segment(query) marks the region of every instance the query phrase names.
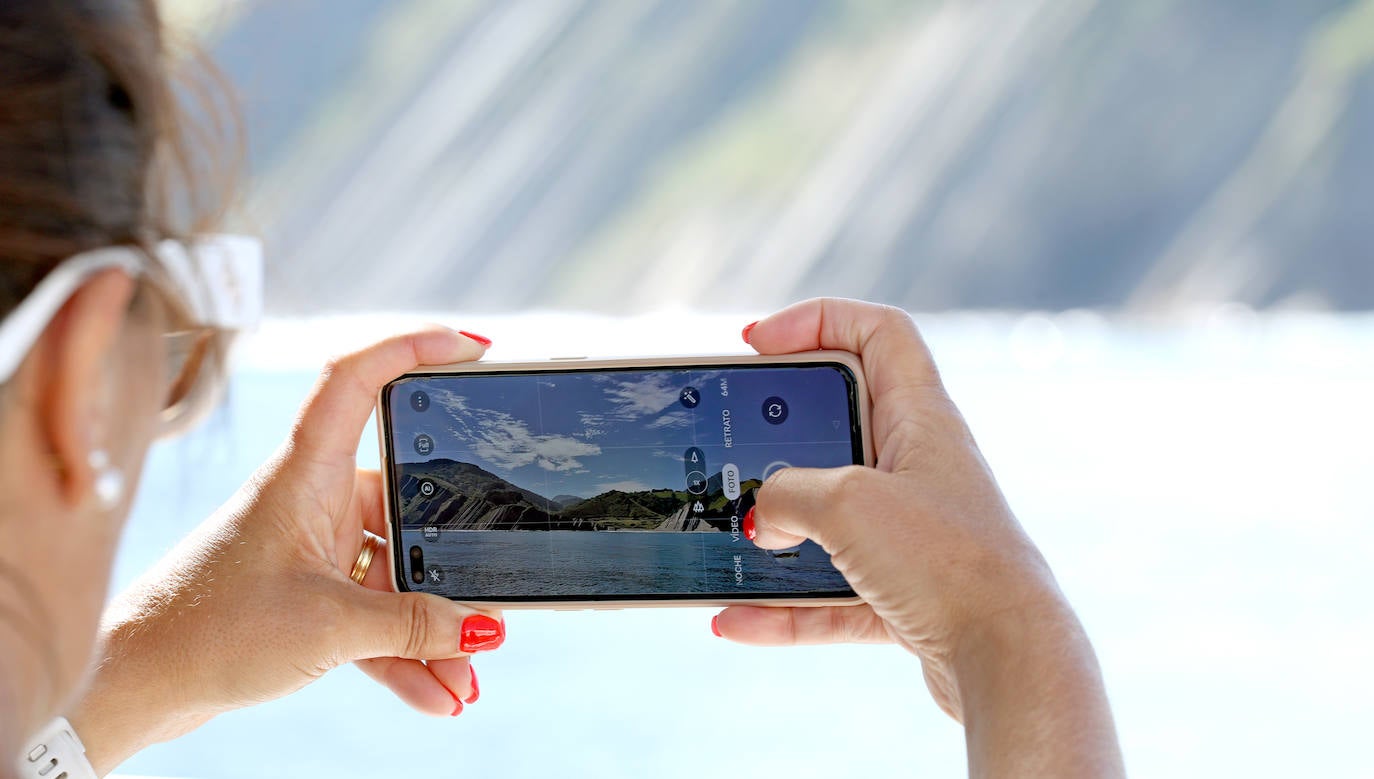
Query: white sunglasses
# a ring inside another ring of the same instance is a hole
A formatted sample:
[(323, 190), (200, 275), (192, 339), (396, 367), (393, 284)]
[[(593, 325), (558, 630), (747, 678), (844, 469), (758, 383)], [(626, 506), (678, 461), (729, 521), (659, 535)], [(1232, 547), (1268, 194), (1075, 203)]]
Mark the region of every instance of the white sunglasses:
[(254, 238), (234, 235), (206, 235), (187, 242), (168, 240), (158, 243), (151, 253), (137, 246), (110, 246), (77, 254), (59, 263), (0, 324), (0, 385), (9, 381), (64, 303), (94, 274), (115, 267), (135, 277), (150, 277), (166, 294), (189, 322), (188, 327), (168, 334), (169, 389), (162, 413), (162, 435), (183, 429), (214, 405), (219, 383), (207, 375), (206, 358), (216, 348), (223, 349), (230, 335), (255, 327), (261, 316), (263, 304), (263, 255), (261, 242)]

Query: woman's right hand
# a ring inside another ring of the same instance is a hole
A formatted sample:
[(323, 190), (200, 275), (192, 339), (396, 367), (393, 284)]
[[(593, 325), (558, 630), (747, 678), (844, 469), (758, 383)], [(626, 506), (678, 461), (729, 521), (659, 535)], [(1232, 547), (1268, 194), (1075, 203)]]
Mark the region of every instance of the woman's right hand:
[[(763, 484), (744, 530), (760, 546), (777, 550), (811, 539), (823, 547), (863, 601), (860, 605), (794, 608), (731, 606), (717, 616), (712, 626), (727, 639), (759, 645), (895, 641), (919, 657), (935, 701), (969, 730), (970, 772), (1071, 775), (1081, 769), (1105, 776), (1121, 771), (1114, 731), (1092, 649), (1043, 558), (1013, 516), (962, 417), (944, 389), (932, 357), (908, 315), (897, 309), (849, 300), (819, 299), (796, 304), (746, 328), (745, 339), (762, 354), (782, 354), (825, 348), (846, 350), (860, 355), (873, 403), (871, 424), (877, 467), (779, 470)], [(1048, 738), (1039, 751), (1016, 740)], [(1024, 762), (1033, 753), (1059, 762)], [(1087, 761), (1062, 762), (1075, 755), (1093, 758)], [(1086, 752), (1067, 749), (1072, 744), (1088, 745)]]

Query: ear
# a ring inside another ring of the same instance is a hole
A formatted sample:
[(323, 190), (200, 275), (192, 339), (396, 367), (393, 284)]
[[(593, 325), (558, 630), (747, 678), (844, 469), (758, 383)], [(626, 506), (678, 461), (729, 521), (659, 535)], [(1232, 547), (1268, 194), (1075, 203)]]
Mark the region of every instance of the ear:
[(136, 284), (124, 271), (112, 269), (94, 276), (71, 297), (47, 329), (37, 348), (42, 349), (44, 370), (36, 391), (39, 429), (59, 465), (61, 475), (60, 496), (71, 508), (82, 504), (92, 492), (95, 475), (89, 459), (92, 450), (111, 443), (95, 439), (108, 427), (111, 355), (124, 325)]

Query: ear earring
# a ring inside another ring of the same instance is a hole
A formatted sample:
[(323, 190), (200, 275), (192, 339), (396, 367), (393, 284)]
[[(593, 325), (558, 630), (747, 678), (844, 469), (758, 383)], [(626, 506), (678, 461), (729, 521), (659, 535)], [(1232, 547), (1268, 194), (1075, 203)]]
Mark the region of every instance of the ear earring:
[(103, 510), (109, 511), (115, 508), (123, 497), (124, 487), (124, 475), (119, 469), (112, 466), (109, 456), (104, 450), (97, 449), (90, 452), (88, 463), (95, 472), (95, 477), (93, 489), (98, 502)]

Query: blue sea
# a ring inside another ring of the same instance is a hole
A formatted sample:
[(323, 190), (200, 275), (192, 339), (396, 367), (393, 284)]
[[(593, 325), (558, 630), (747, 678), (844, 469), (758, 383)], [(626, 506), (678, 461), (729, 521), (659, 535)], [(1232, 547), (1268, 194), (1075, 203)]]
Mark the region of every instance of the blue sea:
[[(1131, 774), (1142, 777), (1369, 776), (1368, 739), (1374, 720), (1374, 491), (1374, 317), (1256, 314), (1234, 308), (1167, 321), (1109, 320), (1093, 314), (919, 317), (944, 375), (1020, 521), (1042, 550), (1092, 638), (1102, 664)], [(709, 608), (506, 612), (509, 639), (499, 651), (478, 657), (483, 697), (454, 720), (416, 715), (352, 667), (344, 667), (286, 700), (223, 715), (180, 741), (148, 749), (121, 768), (129, 774), (218, 777), (715, 777), (964, 776), (963, 731), (930, 701), (916, 658), (892, 646), (740, 647), (712, 636)], [(155, 449), (118, 560), (114, 585), (126, 585), (226, 498), (279, 443), (325, 356), (422, 321), (421, 316), (274, 322), (240, 348), (233, 394), (223, 412), (195, 434)], [(573, 316), (429, 317), (494, 337), (491, 360), (562, 354), (697, 353), (736, 349), (741, 316), (677, 314), (631, 321)], [(361, 438), (360, 463), (377, 464), (375, 431)]]

